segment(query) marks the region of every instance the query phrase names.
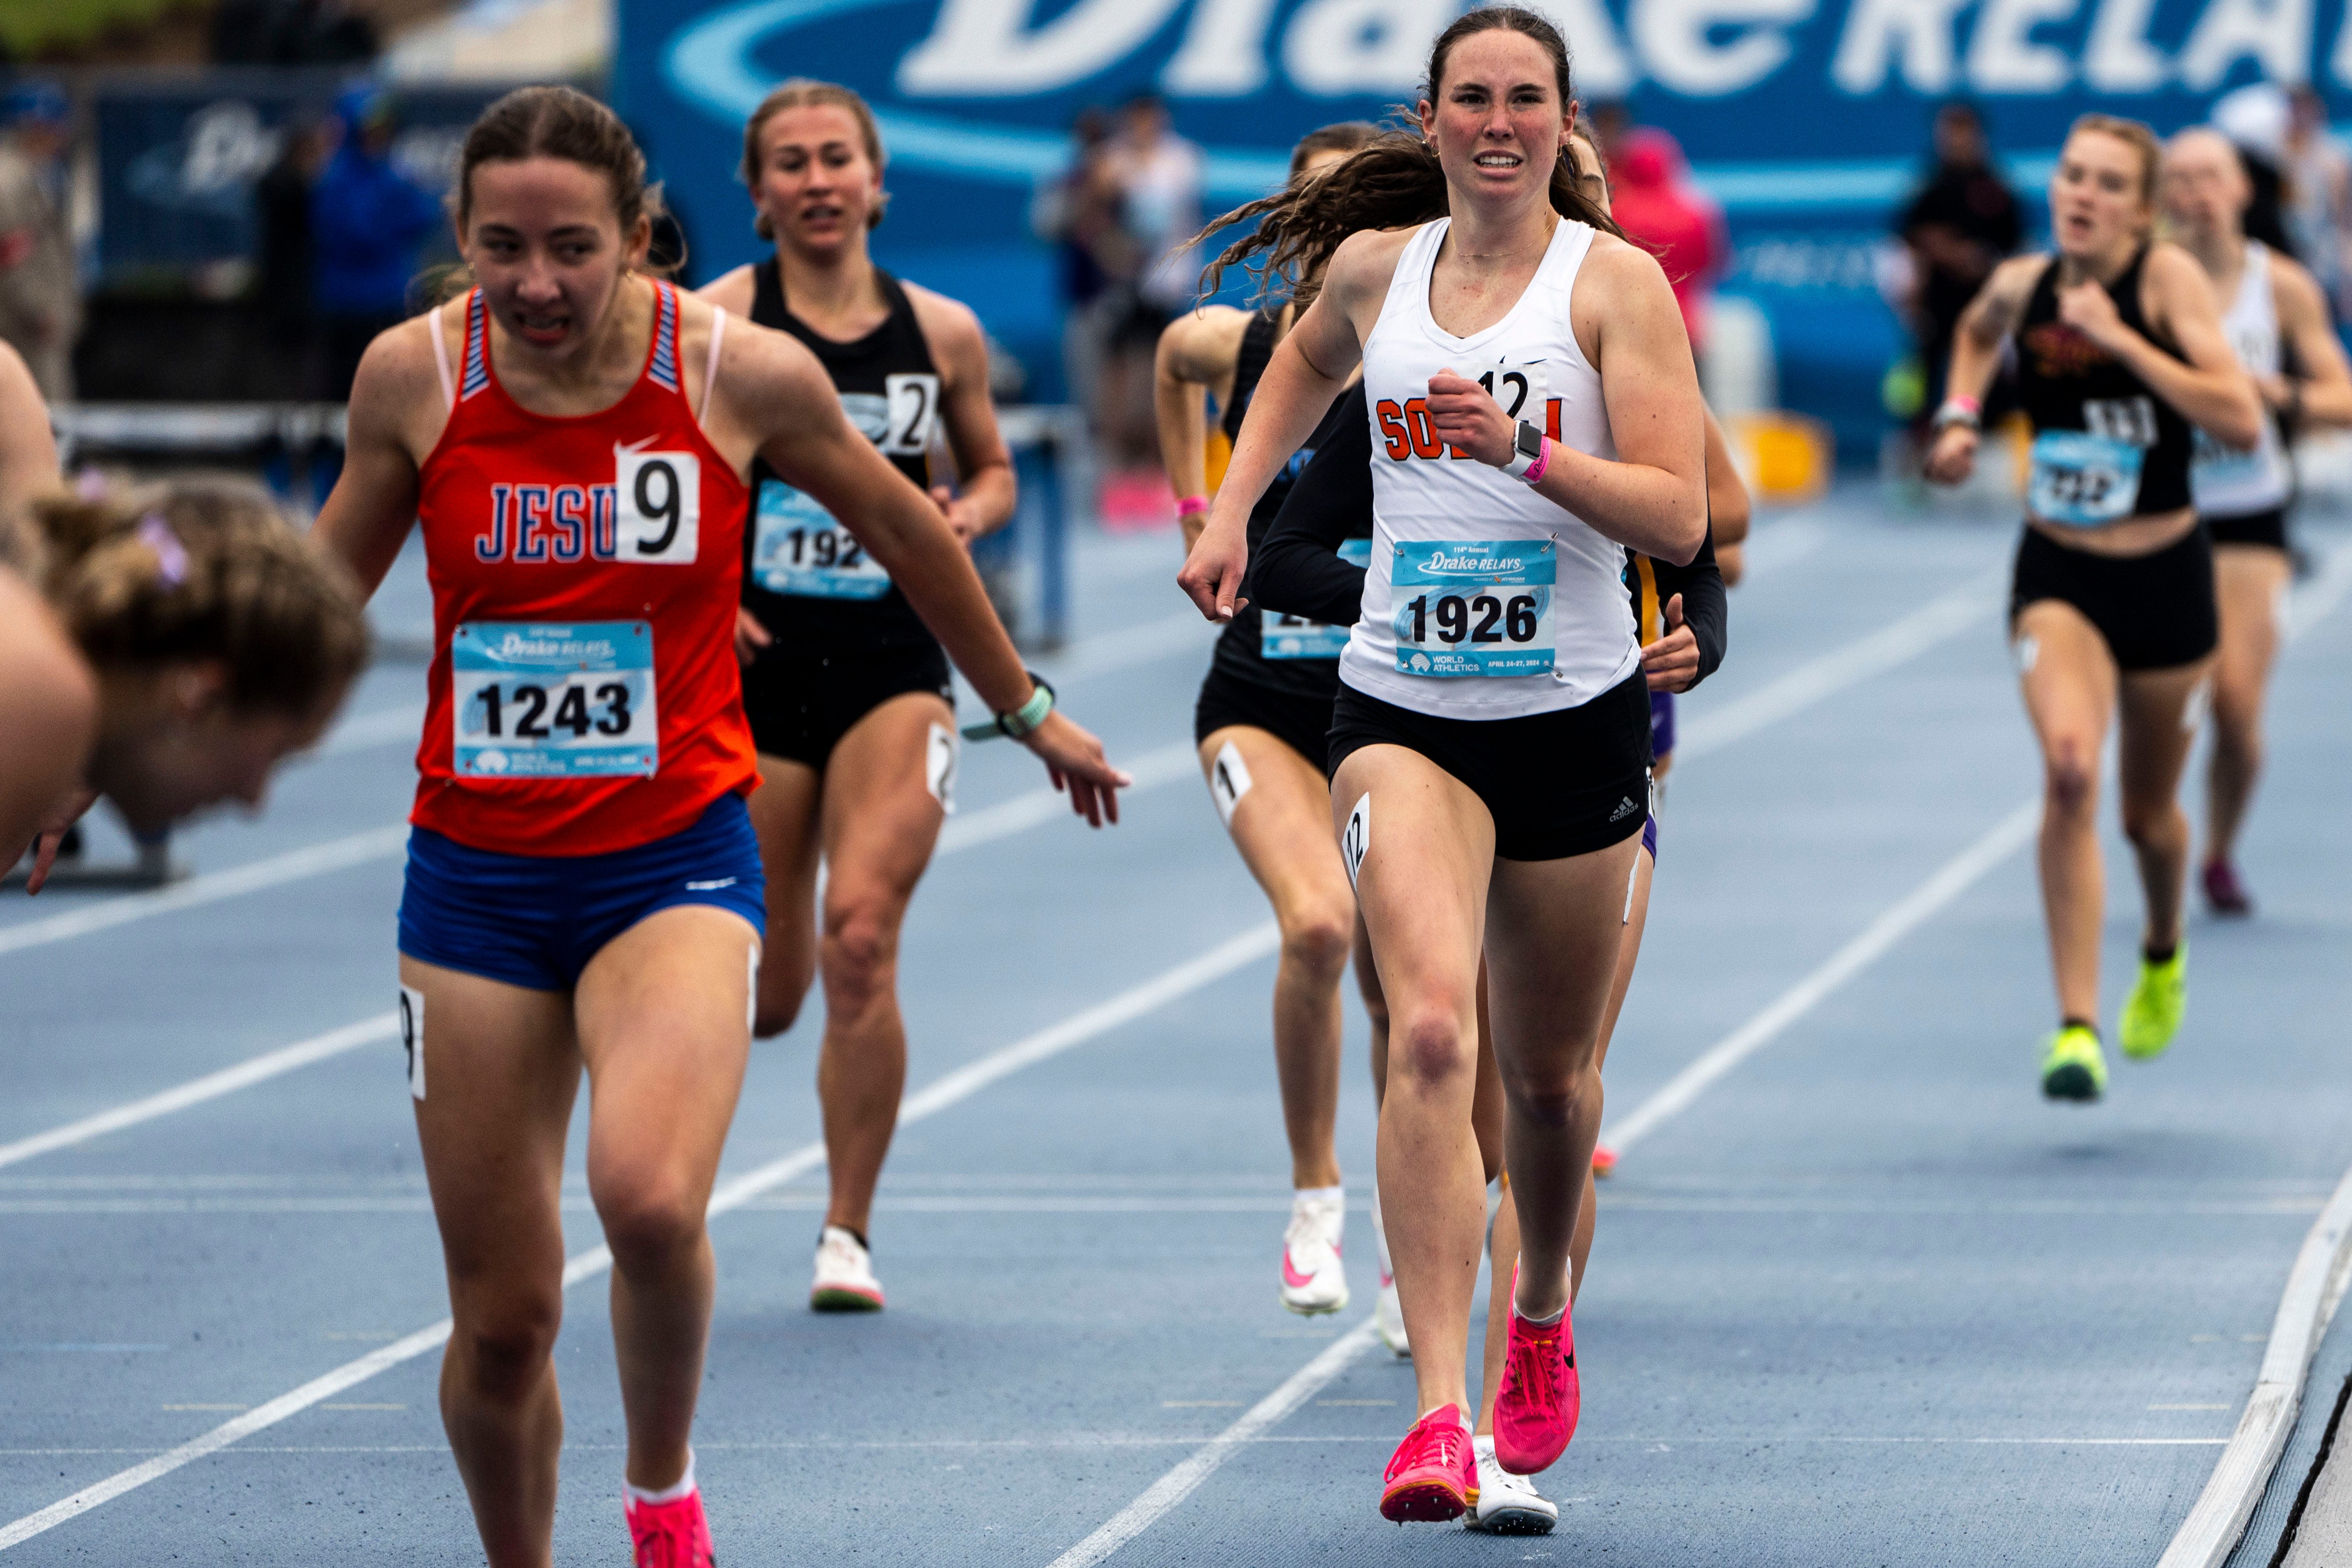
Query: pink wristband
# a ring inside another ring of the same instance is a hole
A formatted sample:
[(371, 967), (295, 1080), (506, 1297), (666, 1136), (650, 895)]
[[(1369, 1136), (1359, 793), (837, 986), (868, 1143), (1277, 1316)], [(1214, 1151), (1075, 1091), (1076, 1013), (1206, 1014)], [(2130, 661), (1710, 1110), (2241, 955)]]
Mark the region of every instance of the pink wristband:
[(1523, 477), (1524, 482), (1531, 486), (1538, 482), (1547, 471), (1549, 459), (1554, 450), (1554, 442), (1548, 436), (1543, 438), (1539, 454)]
[(1207, 496), (1194, 495), (1179, 499), (1176, 503), (1176, 515), (1181, 519), (1208, 511), (1211, 507), (1211, 500)]
[(1969, 396), (1955, 396), (1946, 399), (1946, 406), (1960, 408), (1973, 415), (1981, 415), (1981, 404), (1978, 398)]

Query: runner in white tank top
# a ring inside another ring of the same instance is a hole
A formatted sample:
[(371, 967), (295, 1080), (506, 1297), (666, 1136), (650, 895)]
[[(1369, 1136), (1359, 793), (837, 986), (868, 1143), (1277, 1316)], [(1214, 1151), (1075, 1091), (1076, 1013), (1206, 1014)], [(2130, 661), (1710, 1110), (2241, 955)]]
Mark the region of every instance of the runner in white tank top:
[(2242, 214), (2252, 191), (2235, 147), (2210, 129), (2179, 132), (2166, 148), (2162, 193), (2175, 238), (2202, 265), (2225, 306), (2221, 327), (2262, 392), (2268, 414), (2260, 444), (2251, 451), (2231, 450), (2199, 436), (2191, 478), (2198, 511), (2213, 535), (2220, 642), (2210, 703), (2215, 734), (2208, 774), (2207, 828), (2200, 879), (2209, 905), (2220, 915), (2250, 914), (2252, 903), (2235, 865), (2234, 847), (2263, 763), (2262, 719), (2268, 679), (2278, 644), (2280, 604), (2291, 574), (2284, 517), (2293, 499), (2294, 473), (2280, 428), (2352, 424), (2352, 377), (2317, 281), (2299, 264), (2243, 236)]
[(1523, 1233), (1496, 1426), (1496, 1460), (1523, 1476), (1551, 1465), (1572, 1435), (1580, 1399), (1568, 1314), (1570, 1255), (1601, 1110), (1595, 1055), (1647, 793), (1648, 705), (1621, 572), (1622, 546), (1687, 563), (1706, 535), (1702, 403), (1680, 314), (1656, 260), (1622, 239), (1560, 164), (1572, 96), (1564, 42), (1540, 15), (1499, 5), (1469, 12), (1435, 39), (1418, 137), (1383, 137), (1267, 217), (1225, 260), (1267, 250), (1277, 270), (1327, 268), (1323, 290), (1276, 352), (1259, 384), (1210, 521), (1178, 580), (1212, 620), (1229, 617), (1242, 599), (1246, 513), (1362, 360), (1371, 410), (1377, 519), (1371, 581), (1343, 658), (1330, 749), (1334, 817), (1390, 1007), (1391, 1052), (1380, 1129), (1380, 1194), (1418, 1384), (1417, 1420), (1385, 1468), (1380, 1510), (1394, 1521), (1459, 1518), (1476, 1489), (1464, 1372), (1470, 1308), (1486, 1211), (1472, 1121), (1479, 961), (1485, 952), (1495, 1048), (1507, 1092), (1507, 1157)]

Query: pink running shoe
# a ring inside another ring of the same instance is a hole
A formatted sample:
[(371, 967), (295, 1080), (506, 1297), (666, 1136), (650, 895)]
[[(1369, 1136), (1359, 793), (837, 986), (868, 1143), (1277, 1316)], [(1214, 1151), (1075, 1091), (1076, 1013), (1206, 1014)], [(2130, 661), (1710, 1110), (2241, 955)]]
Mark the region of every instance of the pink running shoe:
[(698, 1489), (670, 1502), (653, 1503), (625, 1496), (625, 1508), (633, 1541), (633, 1568), (715, 1568), (715, 1552)]
[(2204, 866), (2201, 876), (2202, 886), (2207, 900), (2215, 913), (2226, 916), (2245, 916), (2253, 913), (2253, 905), (2250, 894), (2246, 891), (2233, 864), (2225, 860), (2210, 860)]
[(1531, 1326), (1517, 1310), (1515, 1269), (1506, 1360), (1495, 1410), (1496, 1458), (1505, 1470), (1530, 1477), (1550, 1467), (1562, 1455), (1573, 1434), (1580, 1410), (1580, 1387), (1573, 1352), (1572, 1308), (1564, 1310), (1558, 1323), (1541, 1327)]
[(1385, 1519), (1401, 1523), (1410, 1521), (1444, 1522), (1459, 1518), (1475, 1504), (1478, 1491), (1471, 1431), (1459, 1407), (1449, 1404), (1422, 1417), (1402, 1441), (1384, 1471), (1384, 1489), (1379, 1510)]

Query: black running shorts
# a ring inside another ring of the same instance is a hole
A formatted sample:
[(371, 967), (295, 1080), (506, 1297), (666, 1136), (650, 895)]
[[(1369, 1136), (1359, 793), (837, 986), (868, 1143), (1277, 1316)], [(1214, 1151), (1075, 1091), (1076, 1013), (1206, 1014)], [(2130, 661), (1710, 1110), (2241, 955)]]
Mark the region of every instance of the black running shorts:
[(2218, 645), (2218, 615), (2210, 536), (2201, 522), (2177, 543), (2146, 555), (2116, 558), (2094, 554), (2062, 545), (2031, 525), (2024, 530), (2015, 557), (2011, 604), (2011, 622), (2032, 604), (2055, 598), (2080, 611), (2103, 636), (2120, 670), (2134, 671), (2176, 668), (2207, 657)]
[(1347, 757), (1364, 746), (1391, 743), (1420, 753), (1477, 795), (1493, 817), (1497, 858), (1527, 861), (1558, 859), (1606, 848), (1641, 831), (1648, 816), (1651, 724), (1646, 679), (1638, 669), (1625, 680), (1579, 707), (1503, 720), (1468, 720), (1426, 715), (1389, 703), (1341, 684), (1335, 706), (1329, 742), (1329, 772), (1335, 775)]
[(757, 752), (824, 770), (841, 738), (866, 715), (892, 698), (911, 691), (929, 691), (952, 702), (952, 686), (946, 655), (936, 643), (868, 646), (848, 655), (779, 642), (765, 648), (743, 672), (744, 701)]
[(1195, 723), (1196, 746), (1223, 728), (1244, 725), (1265, 731), (1290, 747), (1319, 771), (1326, 769), (1333, 710), (1331, 697), (1311, 698), (1244, 679), (1213, 665), (1202, 683), (1196, 704)]

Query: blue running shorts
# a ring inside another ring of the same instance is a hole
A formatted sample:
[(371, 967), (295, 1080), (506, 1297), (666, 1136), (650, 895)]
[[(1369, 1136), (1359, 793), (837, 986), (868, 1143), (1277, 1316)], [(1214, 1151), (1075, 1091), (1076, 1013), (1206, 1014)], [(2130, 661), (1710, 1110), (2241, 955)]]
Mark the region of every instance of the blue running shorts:
[(583, 857), (530, 857), (478, 849), (425, 828), (412, 829), (399, 918), (399, 952), (421, 962), (532, 990), (569, 991), (592, 958), (623, 931), (661, 910), (679, 905), (709, 904), (740, 914), (764, 938), (764, 875), (743, 797), (730, 793), (713, 802), (693, 826), (665, 838), (626, 850)]

